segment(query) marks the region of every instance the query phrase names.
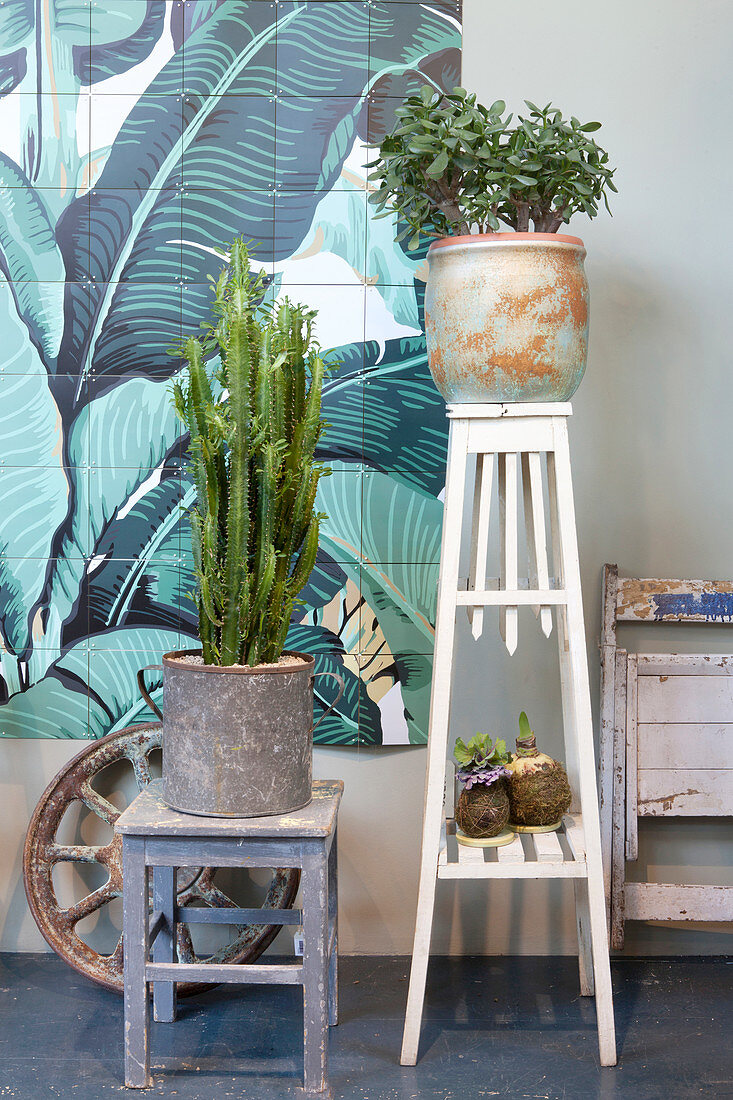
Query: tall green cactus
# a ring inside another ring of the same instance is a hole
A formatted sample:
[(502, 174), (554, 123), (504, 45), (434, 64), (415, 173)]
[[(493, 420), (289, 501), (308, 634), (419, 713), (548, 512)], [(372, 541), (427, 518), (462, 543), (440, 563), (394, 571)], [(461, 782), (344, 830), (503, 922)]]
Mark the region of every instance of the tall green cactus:
[(319, 477), (331, 472), (313, 458), (325, 422), (320, 418), (324, 365), (313, 336), (314, 313), (287, 300), (268, 310), (260, 304), (265, 292), (263, 277), (252, 273), (246, 242), (239, 238), (232, 243), (229, 265), (215, 282), (215, 322), (203, 339), (189, 338), (182, 347), (188, 365), (187, 382), (173, 386), (174, 408), (190, 433), (190, 468), (198, 497), (191, 513), (194, 566), (198, 583), (197, 598), (203, 657), (206, 664), (225, 665), (276, 662), (282, 653), (294, 603), (315, 565), (321, 515), (314, 510)]

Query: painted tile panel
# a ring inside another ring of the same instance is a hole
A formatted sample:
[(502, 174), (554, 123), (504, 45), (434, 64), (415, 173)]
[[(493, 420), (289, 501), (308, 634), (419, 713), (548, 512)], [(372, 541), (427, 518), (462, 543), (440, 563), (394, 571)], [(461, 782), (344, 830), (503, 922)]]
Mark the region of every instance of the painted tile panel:
[[(346, 695), (315, 732), (317, 741), (350, 746), (424, 742), (446, 438), (444, 408), (428, 373), (422, 330), (424, 257), (395, 246), (392, 219), (375, 220), (367, 199), (368, 141), (379, 141), (391, 125), (398, 100), (427, 79), (444, 86), (455, 84), (461, 42), (457, 8), (444, 0), (427, 5), (386, 0), (314, 0), (308, 3), (232, 0), (96, 0), (58, 36), (56, 96), (51, 94), (51, 69), (33, 73), (38, 27), (26, 12), (0, 53), (0, 220), (3, 226), (0, 291), (4, 352), (0, 366), (0, 736), (89, 738), (149, 717), (138, 698), (134, 672), (195, 635), (188, 511), (194, 494), (183, 468), (187, 443), (167, 404), (167, 386), (182, 364), (168, 349), (210, 316), (208, 277), (219, 271), (219, 250), (237, 232), (253, 239), (267, 280), (266, 306), (286, 294), (319, 310), (318, 332), (332, 366), (324, 388), (325, 430), (318, 454), (335, 472), (322, 482), (319, 505), (327, 515), (317, 566), (291, 623), (289, 646), (315, 653), (317, 671), (341, 671), (346, 679)], [(316, 682), (316, 718), (334, 698), (335, 684), (326, 676)]]

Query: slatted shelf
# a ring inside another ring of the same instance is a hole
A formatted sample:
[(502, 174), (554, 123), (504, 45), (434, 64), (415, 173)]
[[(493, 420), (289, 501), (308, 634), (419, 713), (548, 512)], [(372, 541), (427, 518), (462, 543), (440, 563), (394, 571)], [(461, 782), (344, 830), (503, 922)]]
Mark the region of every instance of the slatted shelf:
[(455, 821), (451, 818), (445, 819), (438, 859), (437, 878), (446, 879), (495, 878), (501, 879), (518, 878), (584, 878), (587, 873), (581, 814), (564, 816), (562, 827), (557, 832), (516, 834), (512, 842), (500, 847), (483, 848), (459, 844), (455, 834)]

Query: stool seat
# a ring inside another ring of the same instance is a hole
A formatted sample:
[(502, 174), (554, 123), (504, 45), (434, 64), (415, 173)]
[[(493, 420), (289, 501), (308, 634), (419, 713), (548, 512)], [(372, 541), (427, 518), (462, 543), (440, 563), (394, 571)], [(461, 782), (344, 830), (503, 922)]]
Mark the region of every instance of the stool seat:
[[(123, 852), (123, 931), (124, 953), (125, 1086), (143, 1088), (152, 1086), (149, 1062), (149, 989), (152, 985), (155, 1021), (172, 1022), (176, 1014), (176, 982), (302, 984), (304, 1012), (304, 1095), (323, 1097), (330, 1095), (327, 1082), (327, 1051), (328, 1027), (337, 1023), (337, 816), (343, 789), (342, 781), (315, 781), (309, 804), (289, 814), (255, 818), (205, 817), (174, 811), (162, 800), (162, 782), (158, 779), (141, 792), (119, 818), (115, 830), (121, 835)], [(177, 903), (176, 869), (202, 867), (285, 867), (301, 869), (302, 909), (181, 908)], [(176, 927), (177, 923), (303, 924), (303, 963), (188, 963), (176, 961)], [(153, 878), (153, 913), (149, 913), (149, 871)]]

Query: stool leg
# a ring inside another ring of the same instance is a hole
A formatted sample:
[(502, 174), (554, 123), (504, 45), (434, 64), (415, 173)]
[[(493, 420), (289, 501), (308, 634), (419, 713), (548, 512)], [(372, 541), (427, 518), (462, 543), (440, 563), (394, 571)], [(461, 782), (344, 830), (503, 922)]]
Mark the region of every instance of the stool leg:
[(146, 1088), (152, 1086), (149, 1064), (149, 1022), (148, 985), (144, 974), (148, 955), (148, 870), (145, 864), (145, 841), (143, 837), (124, 835), (123, 840), (123, 933), (124, 955), (124, 989), (125, 1085), (131, 1088)]
[[(152, 948), (154, 962), (172, 963), (176, 961), (175, 946), (176, 868), (154, 867), (153, 872), (153, 909), (164, 913), (166, 924), (159, 931)], [(176, 1017), (176, 982), (153, 982), (153, 1014), (155, 1022), (173, 1022)]]
[(304, 943), (303, 977), (304, 1025), (304, 1092), (309, 1095), (327, 1092), (328, 997), (327, 993), (328, 975), (327, 949), (328, 945), (328, 916), (329, 908), (327, 858), (324, 845), (320, 845), (318, 849), (304, 856), (302, 872), (302, 900)]
[(337, 833), (334, 831), (328, 862), (328, 900), (329, 922), (329, 939), (333, 928), (333, 936), (330, 949), (328, 975), (329, 1025), (333, 1026), (338, 1024), (338, 888), (337, 865)]

